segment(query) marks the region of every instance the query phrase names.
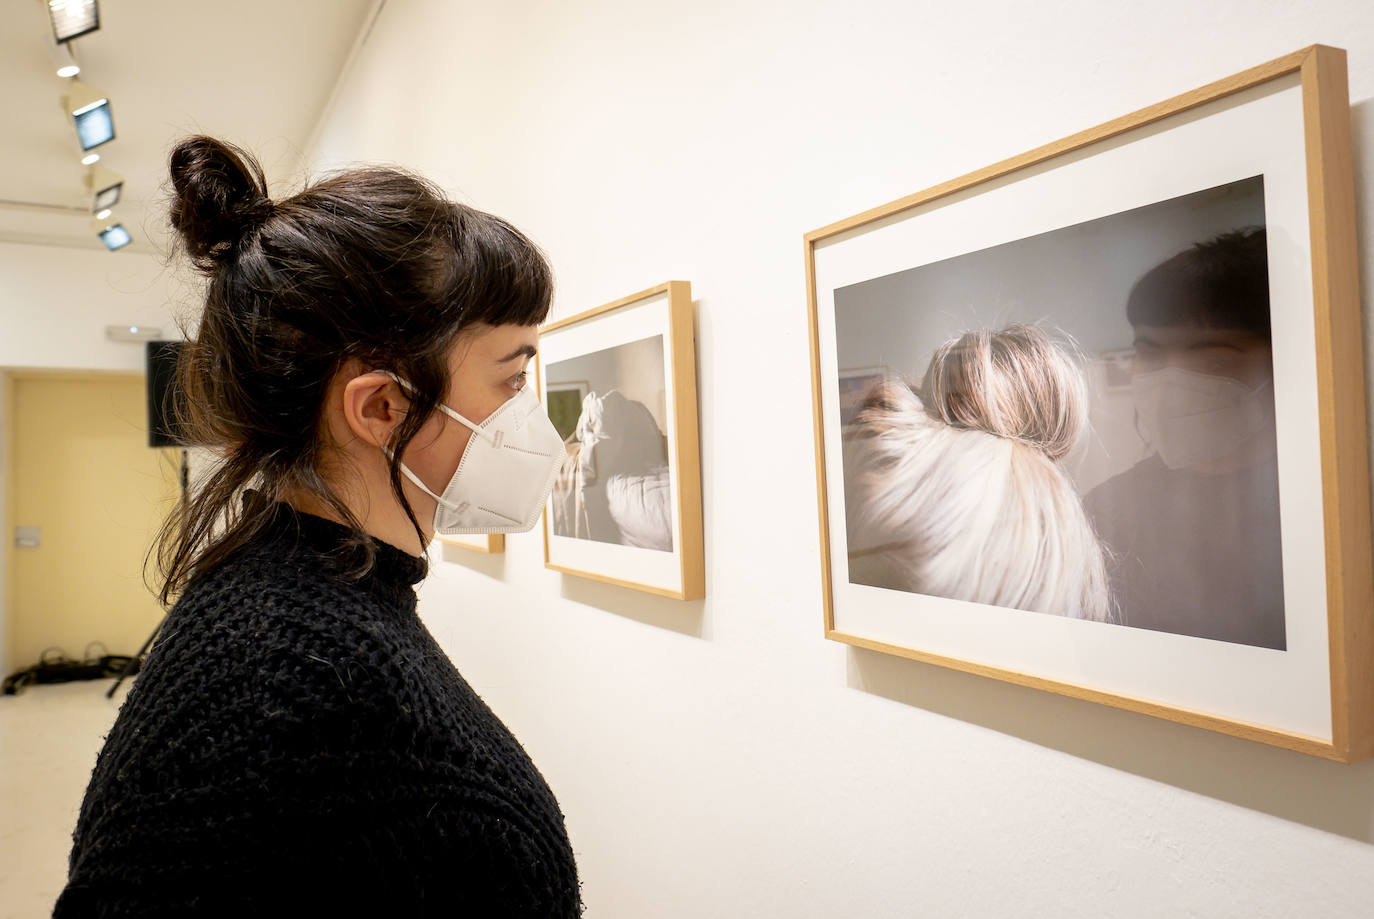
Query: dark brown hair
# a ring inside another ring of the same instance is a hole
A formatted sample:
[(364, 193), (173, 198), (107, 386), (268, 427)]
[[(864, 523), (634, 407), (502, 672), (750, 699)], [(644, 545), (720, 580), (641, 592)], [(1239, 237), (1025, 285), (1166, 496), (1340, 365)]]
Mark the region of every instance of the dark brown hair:
[(1191, 246), (1152, 268), (1136, 281), (1128, 295), (1127, 316), (1132, 326), (1192, 326), (1246, 331), (1267, 339), (1271, 334), (1266, 232), (1265, 227), (1247, 227), (1223, 233)]
[(250, 153), (205, 135), (178, 141), (169, 158), (174, 197), (170, 217), (194, 266), (209, 277), (205, 301), (194, 335), (187, 334), (176, 368), (176, 413), (182, 439), (189, 445), (217, 448), (224, 456), (161, 528), (155, 544), (163, 582), (158, 596), (165, 605), (196, 576), (213, 568), (269, 525), (278, 501), (290, 490), (316, 496), (355, 531), (340, 555), (343, 577), (364, 577), (375, 563), (376, 547), (322, 473), (325, 392), (339, 367), (355, 357), (369, 369), (387, 369), (413, 383), (409, 410), (393, 436), (389, 472), (392, 490), (423, 541), (421, 528), (401, 488), (400, 455), (444, 398), (449, 382), (448, 354), (459, 335), (477, 323), (535, 325), (546, 319), (552, 292), (551, 268), (534, 243), (502, 219), (451, 201), (433, 183), (399, 168), (366, 167), (334, 173), (279, 201), (270, 200), (262, 170)]

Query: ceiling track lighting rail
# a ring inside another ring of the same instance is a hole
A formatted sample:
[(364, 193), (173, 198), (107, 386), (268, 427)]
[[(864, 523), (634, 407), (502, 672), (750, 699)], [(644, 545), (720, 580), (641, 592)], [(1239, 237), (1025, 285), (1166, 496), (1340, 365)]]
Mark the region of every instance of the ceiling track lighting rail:
[(85, 208), (34, 202), (0, 199), (0, 208), (18, 209), (48, 213), (93, 215), (89, 226), (112, 252), (133, 242), (130, 234), (114, 215), (113, 209), (122, 197), (123, 177), (96, 164), (102, 156), (91, 150), (115, 140), (115, 130), (109, 94), (76, 79), (81, 70), (71, 42), (100, 28), (98, 0), (38, 0), (45, 5), (52, 32), (50, 41), (44, 40), (56, 74), (68, 80), (67, 89), (61, 100), (62, 110), (74, 127), (82, 156), (81, 163), (88, 167), (82, 183), (89, 198), (89, 206)]
[(0, 208), (57, 214), (88, 215), (92, 213), (86, 208), (38, 202), (21, 201), (9, 199), (0, 199)]

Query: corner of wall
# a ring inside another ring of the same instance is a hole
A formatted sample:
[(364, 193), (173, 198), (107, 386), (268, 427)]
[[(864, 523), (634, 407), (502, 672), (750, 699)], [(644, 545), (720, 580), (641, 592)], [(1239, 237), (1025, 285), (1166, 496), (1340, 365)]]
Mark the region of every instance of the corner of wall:
[(318, 163), (321, 138), (334, 110), (342, 89), (385, 6), (387, 0), (374, 0), (373, 5), (364, 18), (364, 22), (337, 76), (334, 84), (302, 148), (302, 159), (307, 169), (311, 169)]

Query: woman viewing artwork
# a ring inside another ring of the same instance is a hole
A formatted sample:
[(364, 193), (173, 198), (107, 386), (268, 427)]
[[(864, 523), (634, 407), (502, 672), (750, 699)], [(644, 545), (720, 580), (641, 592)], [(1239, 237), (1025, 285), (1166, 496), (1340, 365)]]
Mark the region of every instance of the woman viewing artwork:
[(313, 915), (571, 917), (582, 912), (577, 871), (560, 806), (520, 743), (466, 682), (417, 616), (415, 586), (428, 572), (426, 548), (435, 534), (523, 532), (536, 524), (566, 451), (525, 376), (551, 301), (551, 268), (533, 243), (504, 220), (454, 202), (424, 179), (398, 169), (364, 168), (335, 173), (288, 197), (272, 200), (254, 157), (214, 138), (193, 136), (171, 152), (172, 223), (207, 284), (203, 307), (177, 365), (182, 438), (221, 457), (158, 535), (162, 601), (173, 605), (95, 764), (73, 835), (68, 882), (55, 908), (56, 917)]
[(1018, 324), (996, 331), (972, 330), (938, 347), (918, 391), (897, 378), (878, 383), (866, 399), (846, 437), (846, 501), (851, 582), (1032, 611), (1102, 621), (1113, 620), (1103, 551), (1062, 462), (1087, 428), (1087, 392), (1083, 373), (1065, 348), (1037, 327)]

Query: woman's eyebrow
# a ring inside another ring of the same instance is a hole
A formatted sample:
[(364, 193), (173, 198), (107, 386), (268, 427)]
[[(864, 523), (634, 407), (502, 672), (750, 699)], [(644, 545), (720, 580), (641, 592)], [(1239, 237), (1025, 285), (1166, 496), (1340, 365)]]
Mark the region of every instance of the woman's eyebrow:
[(526, 344), (521, 346), (505, 357), (498, 359), (497, 363), (506, 363), (520, 357), (533, 358), (537, 354), (537, 350), (533, 345)]

